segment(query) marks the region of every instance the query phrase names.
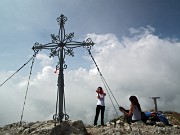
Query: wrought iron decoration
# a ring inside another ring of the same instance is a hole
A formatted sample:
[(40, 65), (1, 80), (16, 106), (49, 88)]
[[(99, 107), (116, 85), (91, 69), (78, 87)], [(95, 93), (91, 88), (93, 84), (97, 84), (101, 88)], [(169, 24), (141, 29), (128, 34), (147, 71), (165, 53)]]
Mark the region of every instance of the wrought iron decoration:
[[(55, 69), (59, 71), (58, 78), (58, 83), (57, 100), (56, 109), (56, 113), (53, 117), (54, 120), (59, 122), (63, 122), (62, 121), (65, 116), (65, 120), (69, 119), (69, 115), (65, 114), (63, 110), (65, 106), (64, 97), (64, 77), (63, 70), (67, 68), (67, 66), (65, 63), (65, 56), (68, 55), (73, 57), (74, 55), (73, 49), (79, 47), (84, 47), (89, 50), (90, 50), (93, 45), (94, 45), (93, 41), (89, 38), (85, 41), (82, 42), (72, 41), (73, 36), (74, 38), (74, 33), (66, 34), (65, 35), (65, 30), (64, 25), (67, 20), (67, 16), (66, 18), (62, 13), (57, 19), (58, 25), (60, 26), (59, 29), (58, 35), (52, 34), (51, 35), (52, 42), (43, 45), (37, 42), (36, 42), (32, 48), (36, 53), (42, 50), (43, 49), (47, 49), (51, 51), (50, 53), (50, 57), (58, 56), (58, 61)], [(59, 108), (59, 112), (57, 114), (57, 108)]]

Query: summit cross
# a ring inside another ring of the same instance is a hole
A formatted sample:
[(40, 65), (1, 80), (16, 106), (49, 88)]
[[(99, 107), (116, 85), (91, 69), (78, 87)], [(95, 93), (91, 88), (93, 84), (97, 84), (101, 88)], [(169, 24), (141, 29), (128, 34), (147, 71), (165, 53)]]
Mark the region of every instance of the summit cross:
[[(69, 120), (69, 116), (65, 113), (64, 114), (65, 106), (64, 87), (64, 75), (63, 71), (67, 68), (67, 65), (65, 63), (65, 56), (68, 55), (73, 57), (74, 55), (73, 49), (79, 47), (85, 47), (89, 51), (94, 44), (93, 41), (89, 38), (86, 40), (82, 42), (73, 41), (72, 38), (74, 37), (74, 33), (66, 34), (65, 35), (65, 30), (64, 25), (67, 20), (67, 16), (66, 18), (62, 13), (57, 19), (57, 20), (59, 27), (59, 31), (57, 37), (55, 34), (51, 34), (52, 42), (43, 45), (37, 42), (36, 42), (32, 48), (34, 51), (35, 52), (37, 53), (43, 49), (51, 50), (50, 51), (50, 56), (48, 57), (52, 57), (56, 56), (58, 57), (58, 61), (56, 67), (56, 72), (57, 70), (59, 71), (58, 78), (57, 87), (58, 85), (57, 95), (56, 112), (53, 118), (55, 120), (55, 124), (58, 120), (58, 122), (62, 122), (62, 121), (65, 116), (65, 120)], [(58, 110), (58, 114), (57, 112)]]

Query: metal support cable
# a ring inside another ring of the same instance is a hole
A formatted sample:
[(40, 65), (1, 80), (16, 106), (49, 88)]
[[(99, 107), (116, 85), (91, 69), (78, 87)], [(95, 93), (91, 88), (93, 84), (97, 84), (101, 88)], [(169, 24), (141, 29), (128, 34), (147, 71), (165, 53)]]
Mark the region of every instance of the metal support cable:
[(87, 49), (89, 53), (89, 54), (91, 57), (98, 71), (103, 82), (109, 96), (115, 110), (117, 115), (118, 115), (117, 111), (112, 100), (110, 95), (108, 91), (109, 90), (116, 103), (118, 106), (119, 108), (119, 105), (117, 101), (110, 88), (107, 83), (100, 70), (95, 60), (90, 51), (90, 49)]
[[(112, 95), (117, 105), (118, 105), (118, 107), (121, 107), (119, 105), (111, 90), (110, 90), (110, 87), (108, 85), (105, 79), (100, 71), (100, 69), (99, 69), (98, 65), (96, 64), (96, 61), (94, 59), (89, 49), (88, 49), (88, 51), (94, 63), (95, 63), (96, 67), (100, 75), (118, 117), (118, 114), (115, 107), (113, 102), (112, 102), (112, 100), (108, 91), (109, 90), (112, 96)], [(130, 130), (132, 130), (130, 123), (128, 122), (129, 128), (130, 128)], [(124, 118), (125, 118), (125, 114), (124, 114)], [(108, 87), (106, 88), (106, 87)], [(107, 89), (108, 88), (108, 90)]]
[(10, 79), (18, 72), (26, 65), (34, 58), (34, 56), (32, 57), (22, 66), (14, 73), (1, 84), (0, 86), (4, 85), (9, 79)]
[(34, 64), (34, 60), (36, 55), (33, 55), (32, 62), (30, 69), (30, 74), (29, 75), (27, 87), (24, 101), (23, 106), (21, 117), (20, 121), (20, 125), (21, 125), (24, 111), (26, 100), (27, 99), (27, 95), (29, 88), (29, 84), (32, 72), (33, 64)]
[[(114, 95), (110, 89), (110, 88), (107, 83), (108, 82), (104, 81), (108, 88), (115, 101), (119, 108), (120, 106), (117, 101), (115, 97), (114, 96)], [(104, 80), (106, 79), (102, 76)]]
[(115, 111), (118, 117), (118, 113), (113, 102), (109, 92), (107, 89), (107, 88), (104, 78), (103, 80), (103, 76), (101, 76), (101, 78), (103, 82), (104, 85), (109, 97)]

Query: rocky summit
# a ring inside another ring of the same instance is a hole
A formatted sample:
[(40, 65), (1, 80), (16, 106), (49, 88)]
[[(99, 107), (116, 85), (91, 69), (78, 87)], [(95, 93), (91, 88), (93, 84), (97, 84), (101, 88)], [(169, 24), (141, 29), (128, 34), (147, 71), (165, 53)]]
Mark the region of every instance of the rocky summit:
[(0, 128), (0, 135), (83, 135), (87, 134), (87, 131), (85, 126), (81, 120), (75, 121), (64, 121), (55, 125), (54, 121), (52, 120), (48, 120), (50, 121), (46, 121), (40, 122), (40, 121), (28, 123), (23, 122), (20, 126), (20, 123), (16, 123), (10, 124)]
[(64, 121), (60, 123), (55, 123), (53, 120), (32, 122), (28, 123), (24, 122), (20, 125), (20, 123), (15, 123), (7, 125), (3, 126), (5, 127), (0, 127), (0, 135), (155, 135), (153, 134), (162, 135), (166, 134), (171, 135), (179, 135), (180, 133), (180, 122), (175, 118), (171, 116), (168, 117), (170, 124), (171, 122), (172, 126), (167, 126), (160, 122), (157, 122), (152, 125), (153, 124), (145, 124), (141, 121), (130, 124), (130, 125), (120, 118), (110, 121), (112, 122), (107, 122), (105, 126), (100, 126), (85, 125), (82, 120), (72, 121)]

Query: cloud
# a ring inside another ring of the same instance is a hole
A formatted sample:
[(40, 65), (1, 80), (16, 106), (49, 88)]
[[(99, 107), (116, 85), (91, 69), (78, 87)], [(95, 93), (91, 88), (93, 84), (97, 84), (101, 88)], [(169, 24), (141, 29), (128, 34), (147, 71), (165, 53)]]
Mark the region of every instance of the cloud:
[[(149, 26), (145, 28), (141, 28), (136, 30), (138, 34), (132, 33), (135, 34), (132, 38), (125, 37), (122, 42), (114, 44), (107, 44), (101, 49), (101, 53), (96, 56), (97, 63), (99, 64), (100, 68), (105, 75), (107, 80), (111, 84), (114, 91), (121, 102), (124, 102), (124, 98), (120, 98), (129, 95), (137, 95), (140, 99), (144, 99), (142, 105), (144, 109), (148, 109), (149, 106), (144, 106), (145, 102), (153, 102), (147, 97), (157, 96), (161, 97), (158, 102), (160, 109), (164, 110), (168, 109), (172, 110), (179, 111), (178, 107), (173, 104), (178, 103), (179, 89), (180, 85), (178, 84), (180, 69), (179, 71), (180, 64), (179, 66), (180, 60), (179, 53), (180, 49), (178, 45), (179, 42), (169, 39), (161, 39), (157, 36), (153, 35), (154, 29)], [(97, 45), (101, 45), (102, 41), (97, 38), (93, 38), (93, 34), (92, 39)], [(107, 36), (107, 40), (115, 39), (113, 35), (106, 36)], [(125, 45), (125, 48), (124, 48), (120, 45)]]
[(52, 64), (53, 62), (53, 58), (51, 58), (48, 56), (42, 53), (38, 53), (40, 54), (37, 54), (36, 58), (41, 61), (40, 64), (43, 68), (44, 67)]
[(154, 28), (149, 25), (146, 27), (141, 27), (137, 29), (133, 28), (129, 28), (130, 35), (131, 34), (135, 35), (136, 38), (137, 36), (137, 35), (142, 37), (143, 36), (148, 35), (154, 32), (155, 32), (155, 28)]
[[(119, 41), (115, 35), (111, 34), (98, 35), (94, 34), (88, 34), (87, 37), (89, 37), (96, 43), (92, 49), (92, 53), (96, 62), (108, 84), (119, 105), (129, 108), (130, 103), (128, 99), (130, 95), (136, 95), (139, 99), (141, 106), (143, 110), (154, 109), (153, 100), (148, 97), (159, 96), (161, 98), (157, 100), (159, 110), (164, 110), (179, 111), (180, 93), (179, 94), (180, 85), (178, 81), (180, 80), (180, 49), (178, 40), (170, 39), (171, 38), (162, 39), (152, 33), (156, 30), (150, 26), (137, 29), (131, 29), (132, 37), (124, 37), (122, 41)], [(91, 69), (80, 68), (73, 70), (64, 69), (66, 109), (66, 112), (72, 120), (82, 119), (87, 124), (92, 124), (94, 119), (96, 103), (96, 95), (95, 91), (98, 86), (101, 86), (105, 89), (100, 76), (92, 60), (89, 59), (81, 62), (91, 62)], [(32, 76), (30, 83), (24, 114), (23, 120), (28, 121), (51, 119), (55, 112), (55, 108), (57, 88), (57, 79), (58, 75), (54, 73), (54, 68), (52, 64), (52, 59), (46, 58), (49, 56), (42, 54), (36, 57), (40, 59), (43, 67), (41, 71), (37, 72), (37, 74)], [(27, 77), (23, 77), (19, 73), (0, 88), (0, 107), (2, 111), (0, 113), (0, 125), (2, 125), (18, 121), (20, 117), (27, 85)], [(106, 105), (105, 120), (107, 121), (117, 116), (115, 112), (109, 97), (107, 94), (106, 101)], [(1, 77), (0, 81), (2, 82), (8, 77), (8, 73), (0, 72)], [(118, 105), (114, 102), (117, 110)]]

